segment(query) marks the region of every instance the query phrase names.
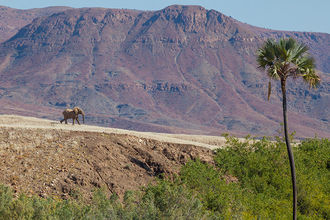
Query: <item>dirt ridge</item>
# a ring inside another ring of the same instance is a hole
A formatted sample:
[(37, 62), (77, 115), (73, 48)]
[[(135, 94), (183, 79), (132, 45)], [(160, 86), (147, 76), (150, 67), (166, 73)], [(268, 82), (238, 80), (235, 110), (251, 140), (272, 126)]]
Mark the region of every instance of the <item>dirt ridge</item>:
[(0, 115), (0, 183), (10, 186), (16, 194), (22, 193), (44, 197), (54, 196), (66, 199), (80, 195), (87, 200), (91, 198), (94, 189), (104, 187), (108, 194), (117, 193), (121, 198), (126, 190), (136, 190), (154, 181), (157, 176), (170, 176), (179, 172), (181, 166), (189, 160), (199, 158), (202, 162), (212, 163), (213, 151), (197, 141), (191, 141), (154, 133), (146, 133), (84, 125), (67, 125), (54, 121), (29, 117), (9, 115)]

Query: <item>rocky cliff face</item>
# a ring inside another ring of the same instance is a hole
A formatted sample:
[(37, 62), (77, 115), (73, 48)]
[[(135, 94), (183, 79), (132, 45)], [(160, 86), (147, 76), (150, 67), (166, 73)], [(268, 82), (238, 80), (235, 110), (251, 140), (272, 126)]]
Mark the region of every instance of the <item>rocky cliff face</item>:
[(226, 132), (233, 132), (239, 134), (249, 134), (268, 135), (276, 133), (281, 121), (281, 98), (279, 86), (275, 86), (271, 102), (266, 102), (267, 77), (256, 68), (255, 52), (267, 38), (293, 37), (309, 45), (311, 54), (315, 57), (322, 80), (319, 90), (310, 90), (299, 81), (289, 83), (289, 115), (290, 127), (297, 132), (298, 136), (310, 136), (316, 133), (324, 137), (330, 132), (329, 113), (330, 34), (287, 32), (267, 30), (241, 23), (214, 10), (207, 10), (198, 6), (180, 6), (174, 5), (159, 11), (143, 11), (91, 8), (66, 10), (49, 16), (37, 18), (31, 23), (19, 30), (17, 34), (0, 46), (0, 94), (1, 112), (10, 111), (55, 119), (61, 117), (61, 109), (78, 105), (85, 109), (88, 121), (95, 124), (141, 130), (219, 134)]

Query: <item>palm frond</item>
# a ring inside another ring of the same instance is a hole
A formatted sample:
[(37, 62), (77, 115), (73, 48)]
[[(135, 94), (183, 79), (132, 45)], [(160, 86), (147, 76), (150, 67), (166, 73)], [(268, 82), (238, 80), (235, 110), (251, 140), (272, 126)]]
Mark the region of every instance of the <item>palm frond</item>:
[(310, 88), (315, 88), (319, 85), (321, 80), (320, 81), (320, 77), (316, 74), (314, 69), (307, 69), (303, 75), (302, 76), (303, 80), (307, 83), (309, 84)]
[(279, 65), (275, 63), (275, 64), (272, 65), (268, 67), (267, 72), (267, 73), (269, 77), (275, 79), (279, 79), (280, 77), (279, 69)]
[(289, 39), (284, 39), (286, 47), (285, 48), (287, 51), (292, 50), (296, 48), (297, 48), (298, 44), (293, 38), (287, 38)]
[(295, 63), (299, 69), (300, 72), (304, 72), (308, 69), (314, 69), (315, 67), (315, 60), (311, 57), (303, 56), (299, 58), (298, 58)]
[(306, 45), (302, 44), (298, 44), (293, 50), (292, 55), (292, 61), (294, 61), (298, 59), (299, 59), (299, 57), (303, 56), (309, 49)]
[(273, 40), (270, 40), (270, 39), (265, 42), (264, 46), (257, 51), (257, 62), (259, 66), (257, 67), (264, 69), (268, 66), (271, 66), (275, 57), (274, 49), (273, 44), (274, 44)]
[(290, 42), (286, 39), (282, 38), (284, 39), (280, 39), (280, 41), (276, 44), (275, 45), (275, 51), (277, 59), (283, 61), (287, 61), (289, 55), (288, 51), (289, 52), (290, 47), (292, 47), (292, 42)]
[(308, 51), (308, 47), (302, 43), (298, 43), (295, 39), (291, 38), (283, 38), (276, 42), (272, 39), (268, 39), (263, 46), (257, 52), (257, 62), (260, 68), (267, 71), (267, 75), (271, 78), (277, 79), (281, 78), (284, 79), (290, 76), (296, 78), (302, 76), (305, 82), (307, 82), (311, 87), (315, 87), (319, 82), (319, 78), (314, 71), (315, 67), (315, 62), (313, 58), (308, 56), (309, 55), (305, 53)]

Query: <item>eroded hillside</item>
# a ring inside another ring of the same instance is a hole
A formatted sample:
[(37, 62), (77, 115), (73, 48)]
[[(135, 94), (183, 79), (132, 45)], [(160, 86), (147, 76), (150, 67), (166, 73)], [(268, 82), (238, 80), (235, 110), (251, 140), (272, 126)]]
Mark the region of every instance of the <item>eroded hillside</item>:
[[(182, 141), (182, 144), (172, 143), (175, 138), (165, 141), (166, 135), (159, 138), (161, 141), (156, 140), (157, 133), (151, 138), (146, 137), (153, 134), (134, 133), (130, 134), (114, 129), (112, 133), (103, 128), (96, 131), (96, 127), (82, 126), (62, 125), (58, 122), (13, 116), (2, 116), (0, 118), (0, 183), (10, 185), (15, 193), (25, 193), (29, 195), (36, 194), (43, 197), (54, 196), (65, 198), (76, 195), (79, 191), (87, 200), (95, 188), (104, 187), (109, 194), (115, 192), (121, 196), (127, 190), (135, 190), (154, 181), (156, 176), (163, 175), (169, 176), (178, 172), (182, 164), (192, 159), (199, 158), (207, 163), (212, 161), (212, 152), (209, 148), (195, 146), (187, 141)], [(220, 137), (217, 143), (214, 139), (213, 144), (222, 144)]]
[(16, 34), (18, 30), (33, 21), (33, 19), (37, 18), (38, 17), (48, 16), (54, 13), (62, 11), (69, 9), (69, 7), (55, 7), (39, 8), (24, 10), (16, 9), (3, 6), (0, 6), (0, 42), (7, 40), (11, 37)]

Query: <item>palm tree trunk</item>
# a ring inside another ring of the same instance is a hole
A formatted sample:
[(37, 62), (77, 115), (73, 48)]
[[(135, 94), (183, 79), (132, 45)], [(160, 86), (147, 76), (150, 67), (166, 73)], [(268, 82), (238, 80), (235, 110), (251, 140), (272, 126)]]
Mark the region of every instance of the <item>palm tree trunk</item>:
[(281, 80), (281, 85), (283, 100), (283, 114), (284, 126), (285, 140), (287, 148), (289, 159), (291, 171), (292, 184), (293, 194), (293, 220), (296, 220), (297, 202), (297, 197), (296, 180), (295, 167), (294, 158), (290, 144), (289, 137), (288, 138), (287, 119), (287, 110), (286, 91), (286, 80), (284, 79)]

